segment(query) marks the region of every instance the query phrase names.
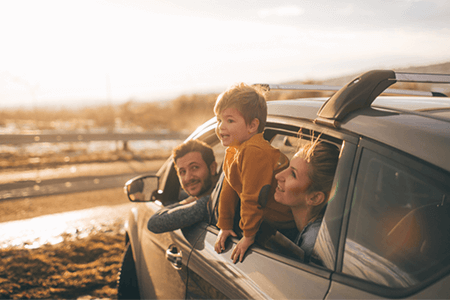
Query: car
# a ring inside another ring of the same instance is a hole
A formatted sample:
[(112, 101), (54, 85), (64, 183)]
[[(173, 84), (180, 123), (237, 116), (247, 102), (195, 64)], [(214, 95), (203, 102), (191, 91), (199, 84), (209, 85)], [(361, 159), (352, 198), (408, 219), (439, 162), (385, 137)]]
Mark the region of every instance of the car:
[[(330, 199), (315, 244), (311, 260), (306, 264), (296, 254), (294, 247), (276, 240), (267, 244), (256, 243), (250, 247), (243, 262), (234, 264), (230, 257), (232, 249), (238, 240), (234, 237), (222, 254), (217, 254), (213, 249), (219, 230), (215, 224), (216, 214), (211, 210), (211, 221), (161, 234), (154, 234), (147, 229), (147, 221), (158, 209), (175, 202), (181, 192), (172, 157), (168, 159), (156, 175), (143, 175), (126, 182), (125, 191), (139, 183), (142, 197), (129, 197), (135, 203), (125, 224), (126, 234), (125, 243), (126, 247), (118, 282), (119, 298), (210, 299), (295, 299), (393, 298), (425, 299), (450, 297), (450, 100), (441, 93), (393, 90), (388, 88), (395, 82), (433, 82), (443, 84), (450, 84), (450, 75), (402, 73), (389, 70), (373, 70), (363, 74), (342, 87), (312, 87), (318, 90), (323, 89), (336, 90), (331, 97), (268, 101), (268, 116), (264, 137), (291, 158), (301, 144), (315, 136), (340, 147), (340, 155)], [(198, 128), (188, 139), (200, 139), (213, 147), (219, 167), (225, 151), (215, 134), (216, 122), (215, 117)], [(311, 89), (311, 87), (265, 85), (269, 89)], [(217, 195), (211, 195), (213, 206), (217, 203)]]

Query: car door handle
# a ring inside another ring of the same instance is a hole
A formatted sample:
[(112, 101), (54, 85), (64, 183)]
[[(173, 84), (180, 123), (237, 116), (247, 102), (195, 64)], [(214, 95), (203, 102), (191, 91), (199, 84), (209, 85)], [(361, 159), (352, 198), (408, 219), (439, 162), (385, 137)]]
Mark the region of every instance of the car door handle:
[(178, 247), (174, 245), (171, 245), (166, 251), (166, 259), (170, 261), (171, 262), (173, 267), (177, 270), (181, 270), (182, 264), (182, 251), (177, 249), (179, 248)]

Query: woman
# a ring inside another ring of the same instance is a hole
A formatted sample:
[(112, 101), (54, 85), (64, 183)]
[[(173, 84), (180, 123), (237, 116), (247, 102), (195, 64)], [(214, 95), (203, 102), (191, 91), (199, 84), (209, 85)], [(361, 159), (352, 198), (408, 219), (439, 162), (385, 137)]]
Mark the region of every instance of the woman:
[(326, 205), (328, 201), (340, 152), (338, 147), (334, 145), (316, 140), (305, 145), (297, 152), (291, 160), (289, 167), (276, 175), (278, 183), (275, 194), (275, 200), (280, 203), (290, 207), (294, 216), (297, 232), (288, 237), (304, 251), (304, 260), (309, 261), (320, 226)]

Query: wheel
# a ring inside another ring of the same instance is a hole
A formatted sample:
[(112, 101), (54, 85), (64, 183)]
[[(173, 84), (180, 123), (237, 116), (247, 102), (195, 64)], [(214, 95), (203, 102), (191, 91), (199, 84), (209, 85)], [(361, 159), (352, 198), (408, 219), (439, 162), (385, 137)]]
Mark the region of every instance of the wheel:
[(119, 273), (117, 289), (118, 291), (118, 299), (140, 299), (140, 296), (137, 276), (135, 262), (133, 257), (132, 248), (130, 243), (128, 243), (122, 260), (122, 265)]

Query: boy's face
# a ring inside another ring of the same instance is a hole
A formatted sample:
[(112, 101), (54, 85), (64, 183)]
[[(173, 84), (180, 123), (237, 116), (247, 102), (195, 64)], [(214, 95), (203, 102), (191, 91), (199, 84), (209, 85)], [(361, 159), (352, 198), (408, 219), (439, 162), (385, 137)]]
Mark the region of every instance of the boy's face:
[(221, 141), (222, 145), (226, 147), (232, 144), (237, 143), (242, 143), (250, 138), (257, 133), (259, 123), (259, 119), (255, 119), (249, 124), (247, 124), (242, 114), (235, 108), (226, 108), (217, 115), (218, 125), (216, 129), (216, 133)]

